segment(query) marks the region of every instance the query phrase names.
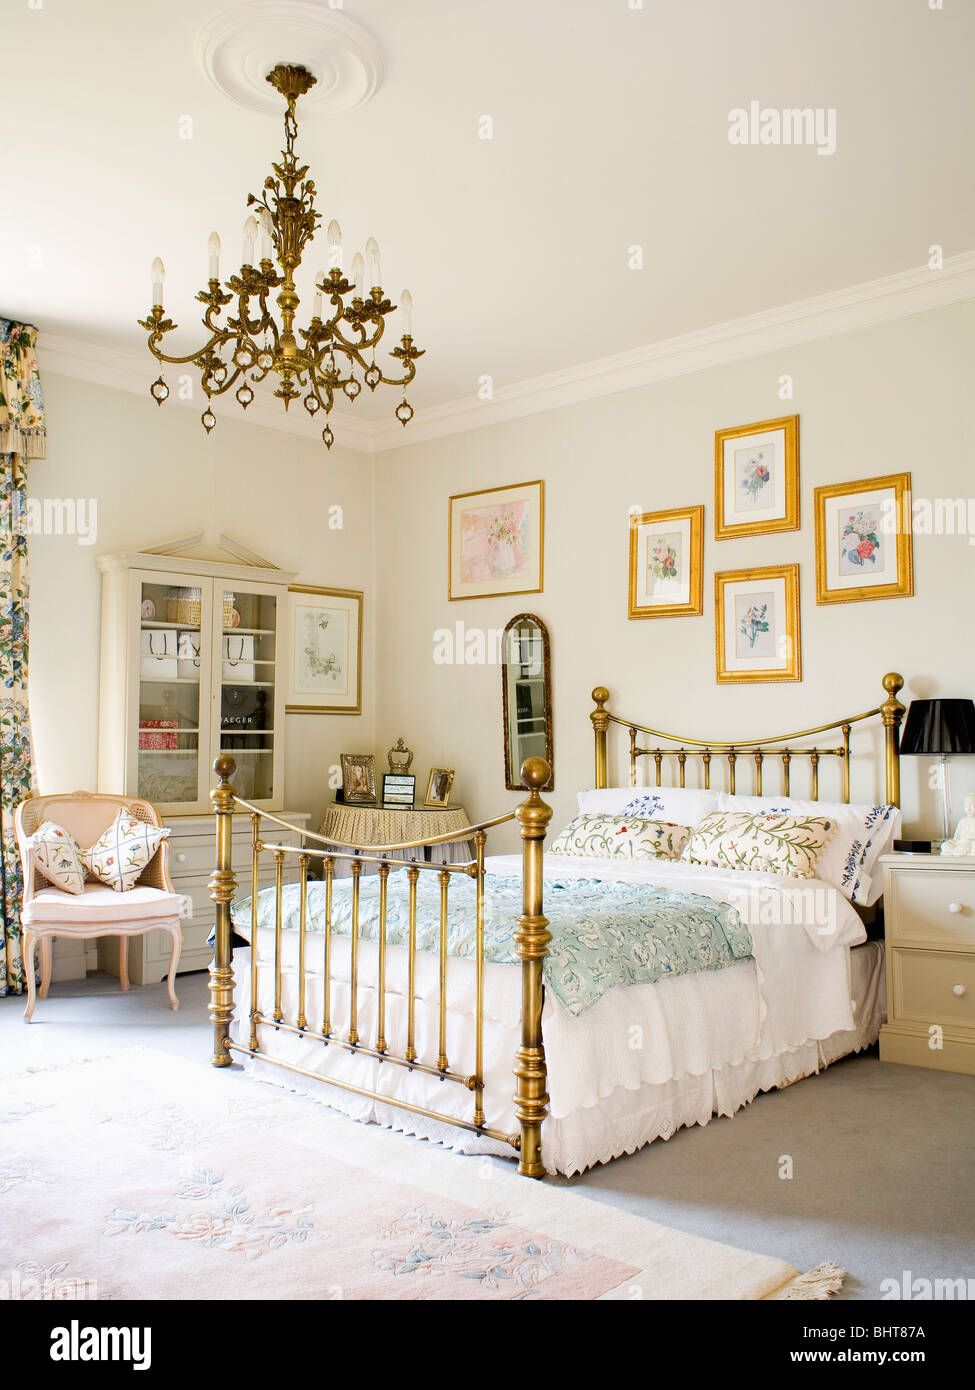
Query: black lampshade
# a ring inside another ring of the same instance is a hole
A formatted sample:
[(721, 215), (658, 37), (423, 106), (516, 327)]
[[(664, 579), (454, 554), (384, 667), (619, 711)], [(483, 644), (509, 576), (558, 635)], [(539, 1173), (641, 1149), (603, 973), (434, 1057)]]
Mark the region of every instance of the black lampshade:
[(975, 754), (975, 703), (970, 699), (925, 699), (913, 701), (908, 710), (901, 739), (900, 750), (902, 754)]

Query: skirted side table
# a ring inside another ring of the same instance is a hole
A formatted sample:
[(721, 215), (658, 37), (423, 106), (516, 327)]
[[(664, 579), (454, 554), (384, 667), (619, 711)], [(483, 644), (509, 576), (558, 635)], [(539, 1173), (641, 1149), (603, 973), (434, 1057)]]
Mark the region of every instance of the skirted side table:
[[(471, 824), (463, 807), (442, 808), (387, 808), (333, 803), (327, 808), (319, 830), (319, 834), (344, 843), (378, 845), (425, 839), (457, 831)], [(467, 862), (475, 857), (475, 847), (472, 841), (459, 840), (448, 844), (429, 847), (425, 852), (430, 861), (440, 863)], [(391, 859), (409, 860), (416, 851), (395, 851), (390, 854)]]

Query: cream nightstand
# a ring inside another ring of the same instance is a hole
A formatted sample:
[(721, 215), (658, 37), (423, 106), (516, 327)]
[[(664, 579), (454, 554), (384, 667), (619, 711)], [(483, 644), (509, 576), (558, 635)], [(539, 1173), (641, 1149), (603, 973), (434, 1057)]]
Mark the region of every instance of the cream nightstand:
[[(975, 857), (893, 854), (883, 856), (888, 1018), (880, 1033), (880, 1057), (885, 1061), (975, 1075)], [(931, 1045), (941, 1029), (941, 1048)]]

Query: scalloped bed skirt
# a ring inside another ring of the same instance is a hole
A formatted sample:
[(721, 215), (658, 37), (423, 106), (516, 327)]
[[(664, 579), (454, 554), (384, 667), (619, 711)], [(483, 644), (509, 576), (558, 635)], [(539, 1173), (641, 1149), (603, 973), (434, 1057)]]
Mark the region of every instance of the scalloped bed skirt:
[[(714, 1115), (732, 1115), (761, 1092), (781, 1088), (875, 1042), (885, 1015), (884, 953), (880, 942), (837, 950), (835, 970), (843, 961), (854, 1025), (771, 1049), (754, 1042), (767, 1012), (756, 988), (754, 961), (648, 986), (614, 989), (599, 1002), (606, 1010), (603, 1019), (553, 1017), (552, 1001), (547, 999), (543, 1027), (551, 1075), (552, 1110), (543, 1127), (543, 1160), (548, 1171), (571, 1175), (674, 1134), (681, 1127), (707, 1124)], [(469, 1120), (473, 1098), (462, 1087), (382, 1063), (263, 1025), (264, 1044), (280, 1061)], [(509, 1146), (304, 1077), (267, 1062), (245, 1058), (247, 1074), (318, 1100), (352, 1117), (441, 1143), (459, 1153), (513, 1156)], [(484, 1042), (487, 1125), (508, 1132), (515, 1128), (511, 1101), (514, 1085), (511, 1069), (518, 1040), (517, 1018), (505, 1007), (485, 1020)], [(691, 993), (697, 993), (701, 1019), (719, 1019), (722, 1027), (708, 1038), (688, 1029), (679, 1048), (657, 1035), (646, 1045), (639, 1031), (648, 1021), (655, 1031), (676, 1032)], [(238, 1022), (233, 1031), (239, 1041), (247, 1042), (250, 950), (238, 950), (234, 955)], [(455, 1003), (448, 1011), (448, 1054), (457, 1068), (472, 1034), (472, 1017)], [(420, 1057), (435, 1054), (438, 1008), (433, 996), (417, 1004), (416, 1037)], [(607, 1067), (594, 1022), (615, 1038), (621, 1085)], [(373, 992), (360, 984), (360, 1033), (368, 1039), (374, 1008)], [(394, 995), (387, 1003), (387, 1034), (394, 1039), (403, 1024), (402, 999)], [(307, 983), (308, 1018), (320, 1018), (321, 985), (313, 976)], [(283, 979), (285, 1017), (294, 1017), (294, 976), (289, 969)], [(269, 1014), (273, 972), (261, 971), (259, 1000)], [(332, 990), (336, 1018), (347, 1016), (342, 985)], [(678, 1057), (687, 1055), (688, 1035), (697, 1046), (691, 1067), (683, 1067)], [(578, 1057), (592, 1057), (590, 1075), (578, 1076)], [(646, 991), (642, 1013), (634, 1008), (636, 991)], [(517, 974), (517, 966), (498, 966), (493, 969)], [(622, 1066), (624, 1035), (630, 1052)]]

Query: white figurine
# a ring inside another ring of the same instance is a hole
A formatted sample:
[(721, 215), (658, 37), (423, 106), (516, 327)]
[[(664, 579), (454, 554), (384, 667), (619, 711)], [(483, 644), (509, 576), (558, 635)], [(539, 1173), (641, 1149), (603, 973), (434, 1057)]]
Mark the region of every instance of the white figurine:
[(959, 823), (955, 830), (953, 838), (942, 843), (940, 851), (942, 855), (975, 855), (975, 793), (970, 793), (966, 796), (965, 805), (966, 815)]

